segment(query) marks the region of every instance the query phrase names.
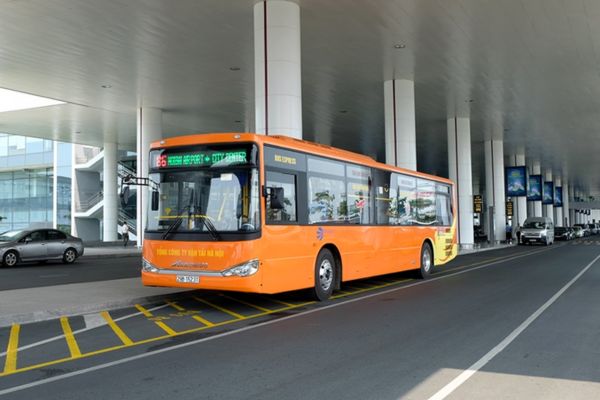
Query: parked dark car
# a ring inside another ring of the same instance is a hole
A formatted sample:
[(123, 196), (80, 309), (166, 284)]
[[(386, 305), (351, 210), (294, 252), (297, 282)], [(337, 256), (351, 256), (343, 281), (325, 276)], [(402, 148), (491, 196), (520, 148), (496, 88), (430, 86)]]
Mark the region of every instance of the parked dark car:
[(60, 231), (52, 229), (36, 229), (34, 230), (18, 230), (8, 231), (0, 234), (0, 258), (4, 266), (11, 267), (16, 265), (21, 262), (34, 261), (61, 260), (65, 263), (73, 263), (77, 258), (83, 254), (84, 248), (82, 240)]
[(573, 239), (573, 232), (570, 228), (566, 227), (555, 227), (554, 232), (555, 230), (555, 239), (558, 240), (563, 240), (567, 241)]

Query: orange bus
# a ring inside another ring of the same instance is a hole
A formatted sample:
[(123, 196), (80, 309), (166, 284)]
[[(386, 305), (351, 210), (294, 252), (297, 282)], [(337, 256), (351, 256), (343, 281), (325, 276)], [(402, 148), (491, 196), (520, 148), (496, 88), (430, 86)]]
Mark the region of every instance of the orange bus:
[(442, 265), (457, 255), (455, 197), (454, 185), (450, 180), (381, 164), (366, 156), (293, 138), (242, 133), (218, 133), (167, 138), (151, 145), (149, 163), (150, 188), (143, 254), (142, 280), (144, 285), (238, 291), (270, 294), (308, 288), (318, 300), (326, 300), (342, 282), (400, 271), (415, 269), (424, 279), (431, 273), (434, 265)]

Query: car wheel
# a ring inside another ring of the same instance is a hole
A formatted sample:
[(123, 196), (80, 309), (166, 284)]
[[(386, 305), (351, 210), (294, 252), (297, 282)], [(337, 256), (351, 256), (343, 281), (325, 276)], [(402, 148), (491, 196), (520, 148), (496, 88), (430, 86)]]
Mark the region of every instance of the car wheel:
[(18, 264), (19, 258), (18, 253), (15, 251), (10, 251), (6, 252), (3, 257), (3, 265), (7, 267), (13, 267)]
[(69, 264), (73, 263), (76, 259), (77, 257), (77, 253), (75, 249), (70, 248), (66, 250), (65, 251), (63, 255), (63, 262), (67, 264)]
[(314, 280), (313, 297), (319, 301), (325, 301), (331, 296), (336, 280), (336, 263), (332, 253), (327, 249), (322, 249), (318, 255), (315, 265)]
[(420, 279), (427, 279), (431, 274), (433, 270), (434, 266), (433, 252), (431, 246), (427, 241), (422, 246), (420, 258), (420, 267), (417, 271), (417, 274)]

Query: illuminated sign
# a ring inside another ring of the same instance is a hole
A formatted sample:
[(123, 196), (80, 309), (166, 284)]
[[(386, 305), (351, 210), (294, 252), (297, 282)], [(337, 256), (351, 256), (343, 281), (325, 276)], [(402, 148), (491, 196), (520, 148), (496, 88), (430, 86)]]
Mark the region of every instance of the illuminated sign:
[(181, 151), (170, 153), (168, 149), (162, 150), (155, 150), (150, 153), (150, 167), (155, 169), (172, 168), (200, 167), (223, 166), (246, 164), (248, 163), (248, 150), (244, 149), (219, 150), (207, 149), (196, 151), (181, 152)]
[(519, 167), (506, 167), (505, 171), (506, 181), (506, 196), (527, 196), (527, 185), (526, 178), (527, 174), (526, 167), (521, 166)]

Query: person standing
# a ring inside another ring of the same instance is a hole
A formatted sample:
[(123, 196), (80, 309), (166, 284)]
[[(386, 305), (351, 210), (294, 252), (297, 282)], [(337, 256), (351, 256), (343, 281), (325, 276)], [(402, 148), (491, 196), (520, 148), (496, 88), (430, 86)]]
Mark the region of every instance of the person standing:
[(124, 222), (122, 228), (122, 235), (124, 246), (125, 247), (126, 247), (129, 241), (129, 228), (126, 222)]

